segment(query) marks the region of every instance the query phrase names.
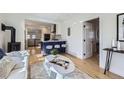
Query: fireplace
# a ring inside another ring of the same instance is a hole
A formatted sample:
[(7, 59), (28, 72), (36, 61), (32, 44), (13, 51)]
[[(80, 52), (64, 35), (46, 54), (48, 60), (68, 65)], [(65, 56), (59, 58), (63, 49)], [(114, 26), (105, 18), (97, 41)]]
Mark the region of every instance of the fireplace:
[(16, 29), (14, 27), (10, 26), (6, 26), (5, 24), (1, 24), (1, 27), (2, 31), (9, 30), (11, 31), (11, 42), (8, 42), (8, 52), (15, 51), (19, 51), (21, 48), (21, 42), (16, 42)]
[(20, 51), (21, 47), (20, 48), (21, 44), (20, 42), (16, 42), (14, 43), (8, 42), (8, 52), (15, 51)]

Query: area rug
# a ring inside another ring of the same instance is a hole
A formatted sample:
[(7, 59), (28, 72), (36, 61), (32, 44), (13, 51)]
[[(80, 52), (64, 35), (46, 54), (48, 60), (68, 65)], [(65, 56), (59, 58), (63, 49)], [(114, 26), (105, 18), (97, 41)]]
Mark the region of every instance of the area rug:
[[(44, 65), (43, 67), (43, 63), (36, 63), (31, 65), (30, 66), (30, 72), (29, 70), (30, 74), (30, 78), (33, 79), (50, 79), (50, 78), (45, 70)], [(91, 77), (87, 74), (83, 72), (82, 72), (77, 68), (76, 67), (75, 71), (74, 71), (71, 73), (65, 76), (64, 79), (92, 79), (92, 77)]]

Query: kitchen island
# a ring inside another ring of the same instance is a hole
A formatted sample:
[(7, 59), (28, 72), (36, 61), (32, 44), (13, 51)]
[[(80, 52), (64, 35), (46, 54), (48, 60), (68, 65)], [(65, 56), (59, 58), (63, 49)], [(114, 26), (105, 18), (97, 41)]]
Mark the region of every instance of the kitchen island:
[(43, 55), (48, 55), (52, 53), (50, 52), (54, 49), (57, 49), (59, 53), (65, 53), (66, 51), (66, 41), (64, 40), (48, 40), (50, 41), (45, 41), (41, 42), (41, 48)]

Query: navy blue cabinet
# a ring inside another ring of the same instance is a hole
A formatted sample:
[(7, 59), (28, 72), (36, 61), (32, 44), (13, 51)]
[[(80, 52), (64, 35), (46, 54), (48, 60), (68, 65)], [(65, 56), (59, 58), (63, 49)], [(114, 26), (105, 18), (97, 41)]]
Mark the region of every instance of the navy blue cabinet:
[(43, 41), (45, 42), (41, 42), (41, 49), (44, 53), (44, 55), (46, 55), (50, 54), (52, 49), (56, 49), (60, 52), (58, 53), (65, 53), (66, 51), (66, 41)]

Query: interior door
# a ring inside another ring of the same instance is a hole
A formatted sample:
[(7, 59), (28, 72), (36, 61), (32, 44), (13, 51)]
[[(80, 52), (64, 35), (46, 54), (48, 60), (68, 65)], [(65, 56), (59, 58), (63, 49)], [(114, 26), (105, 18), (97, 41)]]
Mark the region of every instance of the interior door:
[(84, 22), (83, 27), (83, 56), (84, 54), (83, 58), (85, 59), (88, 58), (92, 56), (92, 24), (87, 22)]

